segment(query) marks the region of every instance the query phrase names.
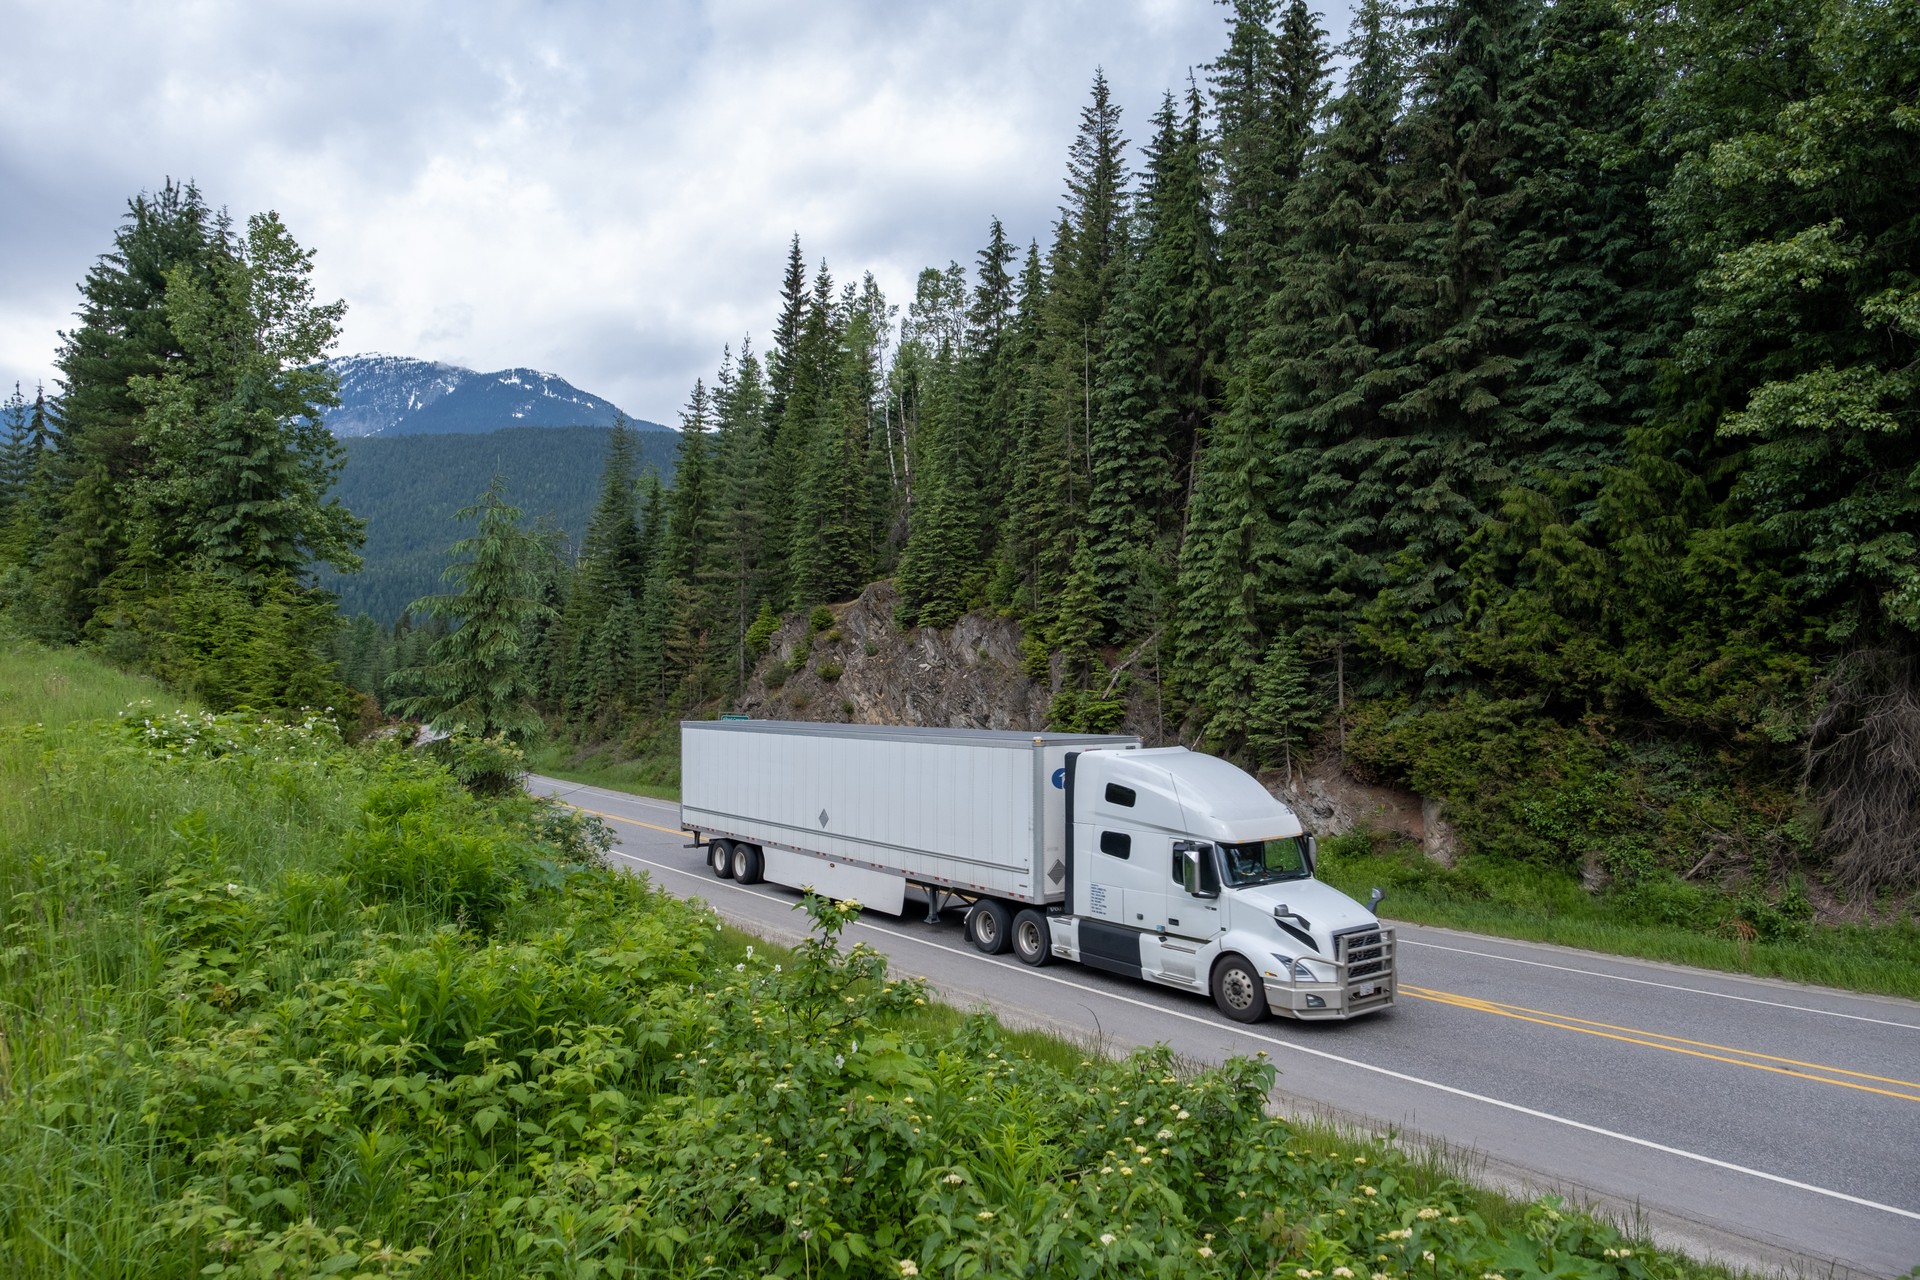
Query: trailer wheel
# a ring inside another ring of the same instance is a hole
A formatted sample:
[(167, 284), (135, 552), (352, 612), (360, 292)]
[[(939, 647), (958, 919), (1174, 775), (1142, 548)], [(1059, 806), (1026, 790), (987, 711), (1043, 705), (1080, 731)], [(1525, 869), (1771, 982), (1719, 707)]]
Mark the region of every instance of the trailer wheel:
[(1002, 954), (1008, 949), (1011, 926), (1010, 914), (1004, 905), (994, 900), (983, 899), (975, 907), (970, 918), (973, 941), (978, 950), (990, 955)]
[(733, 846), (732, 865), (733, 877), (737, 883), (748, 885), (760, 883), (763, 878), (763, 857), (758, 847), (739, 841)]
[(1239, 955), (1229, 955), (1215, 967), (1212, 980), (1212, 994), (1218, 1008), (1229, 1018), (1242, 1023), (1257, 1023), (1266, 1016), (1268, 1009), (1264, 983), (1253, 967)]
[(715, 877), (723, 879), (731, 878), (733, 874), (732, 866), (733, 842), (728, 840), (710, 840), (708, 848), (708, 862)]
[(1051, 958), (1050, 928), (1045, 917), (1037, 911), (1027, 907), (1016, 914), (1012, 924), (1012, 943), (1015, 954), (1024, 963), (1036, 967), (1047, 964)]

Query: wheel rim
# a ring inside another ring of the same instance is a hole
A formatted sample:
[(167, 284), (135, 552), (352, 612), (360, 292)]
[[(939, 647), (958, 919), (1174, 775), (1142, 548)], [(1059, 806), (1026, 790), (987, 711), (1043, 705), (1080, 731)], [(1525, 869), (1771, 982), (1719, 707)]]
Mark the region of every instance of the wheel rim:
[(1016, 943), (1023, 954), (1030, 956), (1039, 954), (1042, 944), (1039, 926), (1033, 921), (1023, 921), (1016, 928)]
[(749, 860), (745, 845), (736, 845), (732, 853), (732, 867), (735, 880), (743, 880), (749, 868)]
[(998, 927), (997, 922), (991, 912), (983, 911), (977, 915), (975, 922), (975, 932), (976, 938), (985, 943), (991, 945), (998, 941)]
[(1251, 974), (1246, 970), (1236, 965), (1228, 968), (1222, 975), (1222, 994), (1225, 1001), (1233, 1010), (1242, 1011), (1252, 1007), (1255, 999), (1255, 984)]

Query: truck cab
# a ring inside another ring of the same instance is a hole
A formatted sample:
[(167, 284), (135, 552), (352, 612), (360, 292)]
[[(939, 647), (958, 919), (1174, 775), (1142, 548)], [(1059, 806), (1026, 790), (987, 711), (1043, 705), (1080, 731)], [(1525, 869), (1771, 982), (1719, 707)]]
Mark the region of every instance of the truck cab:
[(1177, 748), (1081, 751), (1070, 756), (1063, 780), (1069, 832), (1065, 902), (1047, 921), (1051, 955), (1211, 996), (1228, 1017), (1251, 1023), (1269, 1014), (1304, 1019), (1342, 1019), (1392, 1006), (1395, 996), (1394, 933), (1380, 924), (1370, 904), (1366, 907), (1314, 878), (1316, 847), (1295, 814), (1247, 773), (1221, 759)]

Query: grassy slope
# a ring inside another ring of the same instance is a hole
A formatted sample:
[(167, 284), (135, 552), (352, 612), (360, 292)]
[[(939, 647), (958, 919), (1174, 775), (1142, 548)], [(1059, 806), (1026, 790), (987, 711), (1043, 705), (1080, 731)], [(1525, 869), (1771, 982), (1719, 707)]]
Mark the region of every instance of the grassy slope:
[(0, 923), (0, 1274), (185, 1277), (198, 1274), (579, 1275), (623, 1259), (638, 1274), (905, 1274), (904, 1257), (931, 1275), (979, 1262), (991, 1274), (1038, 1262), (1041, 1274), (1253, 1275), (1278, 1269), (1427, 1274), (1418, 1253), (1434, 1249), (1446, 1274), (1543, 1268), (1581, 1280), (1656, 1280), (1711, 1272), (1628, 1245), (1610, 1229), (1461, 1186), (1441, 1159), (1400, 1153), (1374, 1138), (1260, 1119), (1260, 1070), (1191, 1075), (1162, 1058), (1110, 1064), (1073, 1045), (929, 1006), (858, 959), (755, 945), (628, 876), (588, 869), (554, 881), (523, 800), (482, 808), (414, 760), (343, 751), (317, 736), (180, 717), (163, 725), (168, 751), (103, 721), (129, 696), (167, 697), (75, 656), (0, 649)]

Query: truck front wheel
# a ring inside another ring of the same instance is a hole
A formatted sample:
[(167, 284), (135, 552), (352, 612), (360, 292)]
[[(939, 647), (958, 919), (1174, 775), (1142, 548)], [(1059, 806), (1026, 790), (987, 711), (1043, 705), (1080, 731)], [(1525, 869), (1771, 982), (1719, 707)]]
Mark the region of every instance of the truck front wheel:
[(732, 878), (732, 860), (733, 842), (722, 839), (710, 841), (708, 847), (708, 862), (715, 876), (723, 879)]
[(1230, 1019), (1244, 1023), (1258, 1022), (1267, 1015), (1268, 1009), (1264, 983), (1249, 962), (1237, 955), (1229, 955), (1215, 967), (1212, 982), (1212, 994), (1218, 1008)]
[(975, 946), (984, 953), (991, 955), (1003, 954), (1008, 948), (1011, 925), (1010, 914), (1004, 904), (991, 900), (982, 900), (976, 906), (971, 916), (972, 935)]
[(1045, 965), (1051, 957), (1050, 931), (1046, 918), (1038, 911), (1028, 908), (1020, 911), (1015, 915), (1012, 926), (1012, 942), (1015, 953), (1022, 962), (1035, 967)]

